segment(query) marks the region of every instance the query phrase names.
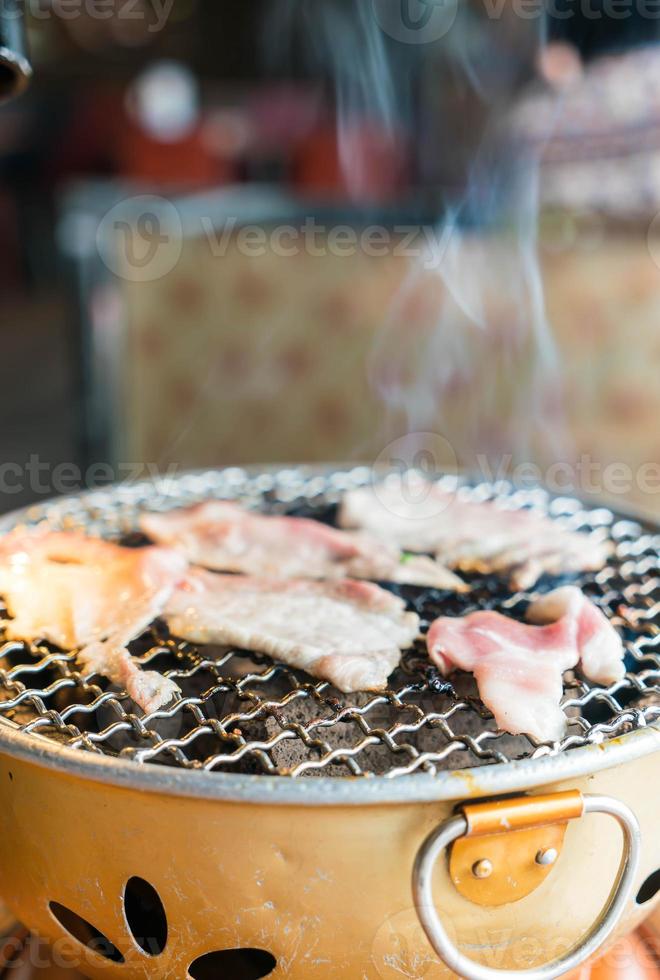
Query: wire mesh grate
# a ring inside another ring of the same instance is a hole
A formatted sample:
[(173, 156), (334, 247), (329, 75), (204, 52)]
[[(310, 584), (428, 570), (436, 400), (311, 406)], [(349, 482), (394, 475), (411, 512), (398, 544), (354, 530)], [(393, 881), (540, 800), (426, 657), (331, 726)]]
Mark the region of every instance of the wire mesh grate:
[[(143, 666), (166, 673), (181, 687), (183, 697), (168, 708), (144, 717), (125, 693), (100, 677), (81, 674), (74, 655), (42, 643), (0, 642), (0, 722), (76, 749), (135, 761), (194, 769), (300, 777), (381, 775), (394, 778), (417, 772), (436, 772), (538, 757), (608, 740), (660, 719), (660, 532), (602, 508), (588, 509), (572, 498), (553, 499), (541, 490), (521, 491), (502, 481), (493, 484), (463, 485), (457, 492), (472, 499), (497, 499), (503, 506), (535, 508), (572, 527), (615, 542), (615, 554), (603, 571), (581, 575), (577, 581), (622, 633), (627, 650), (625, 678), (607, 689), (588, 684), (577, 675), (566, 676), (563, 706), (569, 723), (563, 741), (551, 744), (498, 731), (470, 676), (458, 673), (448, 683), (430, 664), (422, 641), (405, 653), (385, 692), (342, 695), (327, 682), (316, 682), (303, 673), (245, 651), (198, 647), (172, 638), (158, 622), (130, 648)], [(25, 518), (30, 523), (46, 522), (51, 529), (80, 529), (138, 546), (142, 541), (135, 531), (138, 512), (144, 507), (165, 509), (211, 498), (236, 499), (272, 512), (304, 514), (332, 523), (340, 493), (374, 478), (367, 468), (325, 473), (290, 470), (255, 475), (242, 470), (211, 471), (64, 500), (32, 509)], [(495, 609), (521, 619), (534, 592), (511, 594), (505, 582), (491, 576), (472, 576), (472, 591), (465, 595), (412, 587), (394, 588), (421, 617), (424, 632), (437, 615), (461, 615), (479, 609)], [(540, 582), (540, 591), (558, 582)]]

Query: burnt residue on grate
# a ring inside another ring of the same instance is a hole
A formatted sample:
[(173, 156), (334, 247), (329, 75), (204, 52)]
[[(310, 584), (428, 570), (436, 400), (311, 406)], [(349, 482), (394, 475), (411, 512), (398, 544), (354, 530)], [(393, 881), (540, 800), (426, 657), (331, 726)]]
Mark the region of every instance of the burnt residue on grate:
[[(430, 773), (537, 757), (612, 738), (660, 719), (660, 534), (602, 508), (589, 510), (573, 499), (553, 500), (541, 491), (518, 492), (506, 483), (464, 489), (460, 492), (483, 498), (504, 497), (508, 506), (535, 506), (569, 525), (613, 540), (615, 555), (604, 570), (572, 579), (600, 606), (623, 635), (627, 649), (627, 676), (607, 690), (587, 684), (579, 676), (567, 675), (563, 706), (570, 724), (562, 743), (544, 744), (498, 731), (470, 676), (458, 673), (447, 682), (428, 661), (423, 640), (404, 654), (386, 692), (346, 695), (293, 669), (242, 651), (199, 647), (173, 639), (159, 622), (130, 647), (145, 667), (169, 674), (182, 689), (182, 698), (170, 708), (144, 718), (125, 693), (101, 678), (81, 676), (74, 655), (43, 644), (0, 642), (0, 718), (24, 732), (41, 735), (76, 749), (147, 763), (224, 772), (266, 774), (298, 777), (383, 775), (392, 778), (416, 772)], [(240, 500), (271, 512), (300, 514), (333, 523), (340, 492), (371, 478), (362, 468), (320, 476), (292, 470), (257, 476), (238, 470), (183, 476), (158, 486), (131, 487), (47, 505), (30, 515), (56, 529), (78, 528), (140, 547), (144, 542), (134, 531), (140, 508), (184, 506), (210, 497)], [(438, 615), (462, 615), (478, 609), (494, 609), (522, 619), (532, 593), (513, 594), (499, 578), (473, 576), (471, 593), (464, 595), (411, 587), (391, 587), (420, 615), (424, 632)], [(540, 591), (560, 584), (549, 579), (538, 586)]]

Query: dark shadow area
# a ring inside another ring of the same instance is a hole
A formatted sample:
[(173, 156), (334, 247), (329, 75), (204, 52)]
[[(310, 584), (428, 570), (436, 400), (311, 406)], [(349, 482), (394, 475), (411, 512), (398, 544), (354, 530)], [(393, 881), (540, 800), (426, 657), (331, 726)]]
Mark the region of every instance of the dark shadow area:
[(196, 959), (189, 969), (189, 976), (195, 980), (224, 980), (229, 977), (233, 980), (258, 980), (271, 974), (278, 964), (273, 955), (263, 950), (255, 949), (237, 949), (212, 952)]
[(640, 888), (636, 897), (636, 903), (641, 906), (652, 900), (660, 890), (660, 869), (658, 869), (645, 880)]
[(167, 942), (168, 930), (166, 914), (161, 900), (155, 888), (147, 881), (139, 877), (133, 877), (127, 882), (124, 893), (124, 910), (129, 929), (136, 942), (145, 953), (152, 956), (160, 955), (164, 950)]
[(76, 913), (59, 903), (51, 901), (49, 905), (50, 910), (62, 928), (76, 940), (94, 952), (114, 963), (124, 963), (124, 957), (114, 944), (95, 927)]

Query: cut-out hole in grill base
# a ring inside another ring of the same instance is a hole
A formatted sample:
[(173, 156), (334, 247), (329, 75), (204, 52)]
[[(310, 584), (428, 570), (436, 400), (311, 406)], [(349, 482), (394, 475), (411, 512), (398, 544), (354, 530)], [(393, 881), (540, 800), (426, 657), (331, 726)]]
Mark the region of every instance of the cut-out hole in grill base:
[(247, 980), (259, 980), (270, 975), (277, 966), (277, 961), (273, 955), (263, 950), (246, 948), (211, 952), (200, 957), (190, 966), (188, 975), (191, 980)]
[(160, 955), (166, 947), (168, 934), (168, 924), (163, 904), (155, 888), (148, 881), (134, 875), (127, 883), (124, 890), (124, 910), (128, 928), (137, 945), (147, 954), (151, 956)]
[(124, 957), (109, 939), (95, 927), (79, 915), (60, 903), (51, 900), (49, 907), (52, 914), (61, 927), (78, 942), (93, 952), (114, 963), (124, 963)]
[(644, 881), (637, 894), (636, 902), (639, 906), (651, 901), (657, 895), (660, 890), (660, 869), (657, 869)]

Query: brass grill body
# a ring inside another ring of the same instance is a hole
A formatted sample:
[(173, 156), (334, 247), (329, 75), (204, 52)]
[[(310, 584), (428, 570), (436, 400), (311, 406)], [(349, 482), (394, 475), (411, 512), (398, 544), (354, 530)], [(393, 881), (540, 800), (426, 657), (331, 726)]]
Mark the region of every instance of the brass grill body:
[[(616, 543), (616, 553), (608, 567), (578, 580), (625, 636), (628, 674), (608, 690), (569, 678), (564, 703), (570, 726), (561, 744), (539, 744), (499, 732), (468, 682), (458, 677), (448, 686), (429, 665), (421, 645), (405, 655), (386, 692), (348, 697), (298, 672), (240, 651), (213, 652), (175, 641), (157, 626), (133, 648), (147, 666), (167, 672), (184, 689), (182, 701), (146, 719), (133, 709), (125, 693), (79, 673), (74, 655), (41, 645), (0, 645), (0, 782), (5, 802), (0, 811), (0, 892), (26, 924), (55, 943), (88, 977), (184, 978), (193, 960), (210, 952), (240, 948), (267, 950), (278, 962), (271, 976), (307, 980), (452, 976), (435, 955), (419, 924), (409, 885), (416, 853), (431, 830), (452, 815), (458, 802), (515, 793), (574, 789), (614, 796), (630, 805), (640, 823), (644, 843), (638, 886), (660, 866), (658, 756), (660, 745), (660, 651), (656, 621), (660, 589), (660, 533), (650, 525), (597, 508), (500, 483), (462, 488), (473, 499), (501, 498), (509, 507), (531, 506)], [(557, 864), (534, 893), (514, 905), (480, 909), (454, 890), (448, 868), (439, 862), (434, 872), (437, 901), (460, 946), (503, 970), (543, 963), (585, 933), (608, 897), (622, 846), (613, 824), (596, 814), (570, 824)], [(294, 512), (330, 520), (341, 492), (372, 478), (368, 469), (226, 471), (185, 475), (156, 484), (123, 487), (44, 505), (6, 519), (5, 526), (46, 521), (53, 530), (77, 528), (139, 545), (134, 533), (140, 508), (170, 508), (213, 497), (236, 499), (273, 512)], [(503, 582), (477, 577), (467, 597), (414, 588), (400, 590), (427, 624), (435, 615), (489, 607), (520, 617), (533, 593), (511, 595)], [(157, 956), (144, 952), (128, 924), (123, 891), (132, 876), (148, 881), (159, 894), (168, 920), (167, 945)], [(71, 938), (48, 904), (69, 908), (110, 940), (124, 961), (115, 961)], [(651, 910), (630, 900), (618, 933), (629, 931)]]

